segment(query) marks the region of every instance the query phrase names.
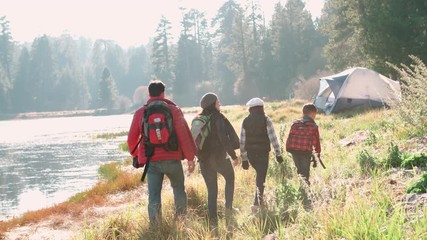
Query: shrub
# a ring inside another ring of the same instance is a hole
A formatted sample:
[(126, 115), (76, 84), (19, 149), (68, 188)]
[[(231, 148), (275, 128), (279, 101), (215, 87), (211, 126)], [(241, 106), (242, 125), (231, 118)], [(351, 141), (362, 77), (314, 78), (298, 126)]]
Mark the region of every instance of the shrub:
[(407, 190), (407, 193), (416, 193), (418, 194), (427, 193), (427, 173), (424, 173), (420, 179), (409, 186)]
[(301, 79), (295, 84), (294, 89), (294, 97), (298, 99), (302, 99), (311, 100), (315, 97), (318, 92), (319, 88), (319, 79), (326, 76), (330, 75), (333, 73), (327, 71), (323, 71), (321, 72), (317, 72), (316, 75), (309, 77), (311, 78), (305, 79)]
[(384, 166), (386, 169), (394, 167), (400, 167), (402, 163), (402, 154), (399, 149), (397, 145), (396, 145), (392, 142), (390, 142), (390, 144), (388, 148), (388, 154), (385, 160), (384, 165)]
[(284, 181), (276, 188), (275, 193), (275, 203), (276, 207), (280, 213), (281, 218), (284, 220), (292, 220), (296, 218), (298, 206), (298, 200), (301, 199), (301, 194), (298, 188), (290, 183), (289, 181)]
[(402, 64), (400, 68), (394, 65), (388, 64), (399, 73), (402, 93), (402, 101), (399, 107), (399, 117), (405, 122), (415, 127), (416, 127), (418, 134), (422, 135), (427, 132), (427, 103), (427, 84), (425, 84), (425, 79), (427, 79), (427, 68), (423, 62), (418, 58), (411, 55), (410, 57), (414, 63), (409, 66)]
[(134, 106), (139, 106), (144, 104), (147, 100), (149, 95), (148, 90), (148, 86), (139, 86), (134, 92), (132, 99)]
[(102, 178), (107, 180), (110, 181), (115, 180), (119, 174), (120, 173), (119, 166), (117, 162), (113, 162), (105, 164), (104, 164), (99, 167), (98, 172)]
[(369, 130), (369, 135), (365, 142), (367, 145), (372, 146), (370, 145), (375, 145), (377, 143), (378, 139), (377, 135), (374, 132), (370, 131)]
[(411, 169), (414, 167), (427, 167), (427, 155), (423, 153), (417, 153), (415, 154), (409, 155), (408, 157), (404, 159), (401, 165), (401, 167), (405, 168), (406, 169)]
[(370, 154), (366, 149), (364, 149), (357, 154), (357, 158), (361, 171), (363, 175), (367, 175), (367, 174), (372, 172), (376, 167), (376, 161), (375, 157)]
[(129, 150), (129, 148), (127, 142), (122, 142), (124, 143), (119, 144), (119, 149), (125, 152), (128, 152)]

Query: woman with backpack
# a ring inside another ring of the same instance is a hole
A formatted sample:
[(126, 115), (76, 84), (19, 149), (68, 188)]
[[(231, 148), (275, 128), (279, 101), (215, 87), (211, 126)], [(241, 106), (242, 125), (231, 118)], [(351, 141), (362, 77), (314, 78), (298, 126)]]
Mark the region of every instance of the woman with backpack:
[(198, 156), (201, 172), (207, 187), (208, 197), (208, 211), (209, 223), (213, 226), (217, 226), (218, 222), (217, 211), (218, 182), (217, 177), (218, 173), (224, 177), (225, 181), (225, 206), (227, 214), (231, 214), (233, 210), (234, 183), (235, 179), (234, 170), (227, 153), (233, 161), (234, 166), (238, 165), (239, 161), (234, 149), (239, 149), (239, 142), (237, 134), (226, 117), (220, 111), (220, 102), (216, 94), (209, 92), (204, 95), (199, 102), (203, 110), (199, 115), (209, 116), (209, 120), (207, 124), (209, 124), (210, 130), (204, 142), (202, 149), (198, 149)]

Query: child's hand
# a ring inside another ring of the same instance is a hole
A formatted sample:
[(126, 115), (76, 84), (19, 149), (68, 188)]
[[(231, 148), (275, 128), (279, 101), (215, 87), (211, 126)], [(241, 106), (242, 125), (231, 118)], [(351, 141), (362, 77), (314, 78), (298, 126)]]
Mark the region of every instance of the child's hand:
[(248, 170), (249, 166), (249, 161), (245, 160), (247, 161), (242, 161), (242, 167), (244, 170)]
[(313, 168), (316, 168), (317, 166), (317, 162), (315, 156), (314, 158), (314, 154), (311, 158), (311, 162), (313, 162)]

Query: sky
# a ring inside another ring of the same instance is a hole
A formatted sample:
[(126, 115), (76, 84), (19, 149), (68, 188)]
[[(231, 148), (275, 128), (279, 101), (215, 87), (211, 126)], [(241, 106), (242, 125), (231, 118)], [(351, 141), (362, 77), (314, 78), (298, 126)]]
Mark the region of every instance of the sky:
[[(154, 34), (162, 14), (172, 23), (172, 34), (177, 37), (180, 30), (179, 24), (182, 18), (182, 13), (178, 7), (183, 7), (189, 9), (193, 8), (205, 12), (208, 19), (212, 18), (225, 0), (152, 0), (148, 1), (136, 0), (32, 0), (0, 0), (0, 17), (5, 15), (10, 24), (10, 28), (13, 40), (19, 43), (32, 42), (35, 38), (46, 34), (50, 36), (59, 36), (66, 33), (74, 37), (84, 36), (93, 40), (98, 39), (112, 39), (125, 48), (147, 44), (149, 40)], [(319, 17), (325, 0), (305, 0), (307, 10), (311, 12), (313, 18)], [(271, 17), (275, 4), (279, 0), (258, 0), (268, 21)], [(243, 0), (236, 0), (240, 3), (246, 2)], [(287, 1), (281, 0), (283, 4)]]

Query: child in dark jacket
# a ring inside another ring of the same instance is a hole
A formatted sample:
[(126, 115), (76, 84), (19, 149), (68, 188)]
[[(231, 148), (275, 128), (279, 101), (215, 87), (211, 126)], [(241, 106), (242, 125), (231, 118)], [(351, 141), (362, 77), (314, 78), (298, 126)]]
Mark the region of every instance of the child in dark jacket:
[(310, 185), (309, 177), (310, 173), (310, 163), (312, 158), (314, 158), (313, 153), (317, 155), (317, 158), (320, 158), (321, 149), (319, 133), (318, 127), (314, 120), (317, 113), (317, 109), (314, 104), (305, 104), (302, 109), (303, 113), (303, 117), (292, 124), (286, 144), (286, 150), (292, 154), (293, 160), (297, 169), (297, 173), (302, 176), (308, 185)]
[(264, 183), (265, 183), (268, 166), (269, 154), (271, 149), (269, 145), (273, 145), (277, 162), (282, 163), (283, 159), (281, 156), (281, 151), (279, 142), (276, 136), (272, 121), (264, 112), (264, 102), (259, 98), (254, 98), (250, 100), (246, 104), (249, 108), (249, 115), (243, 120), (240, 137), (240, 148), (242, 160), (242, 166), (246, 171), (249, 167), (249, 162), (256, 172), (256, 186), (255, 197), (253, 205), (251, 208), (253, 213), (257, 211), (260, 205), (263, 206)]

